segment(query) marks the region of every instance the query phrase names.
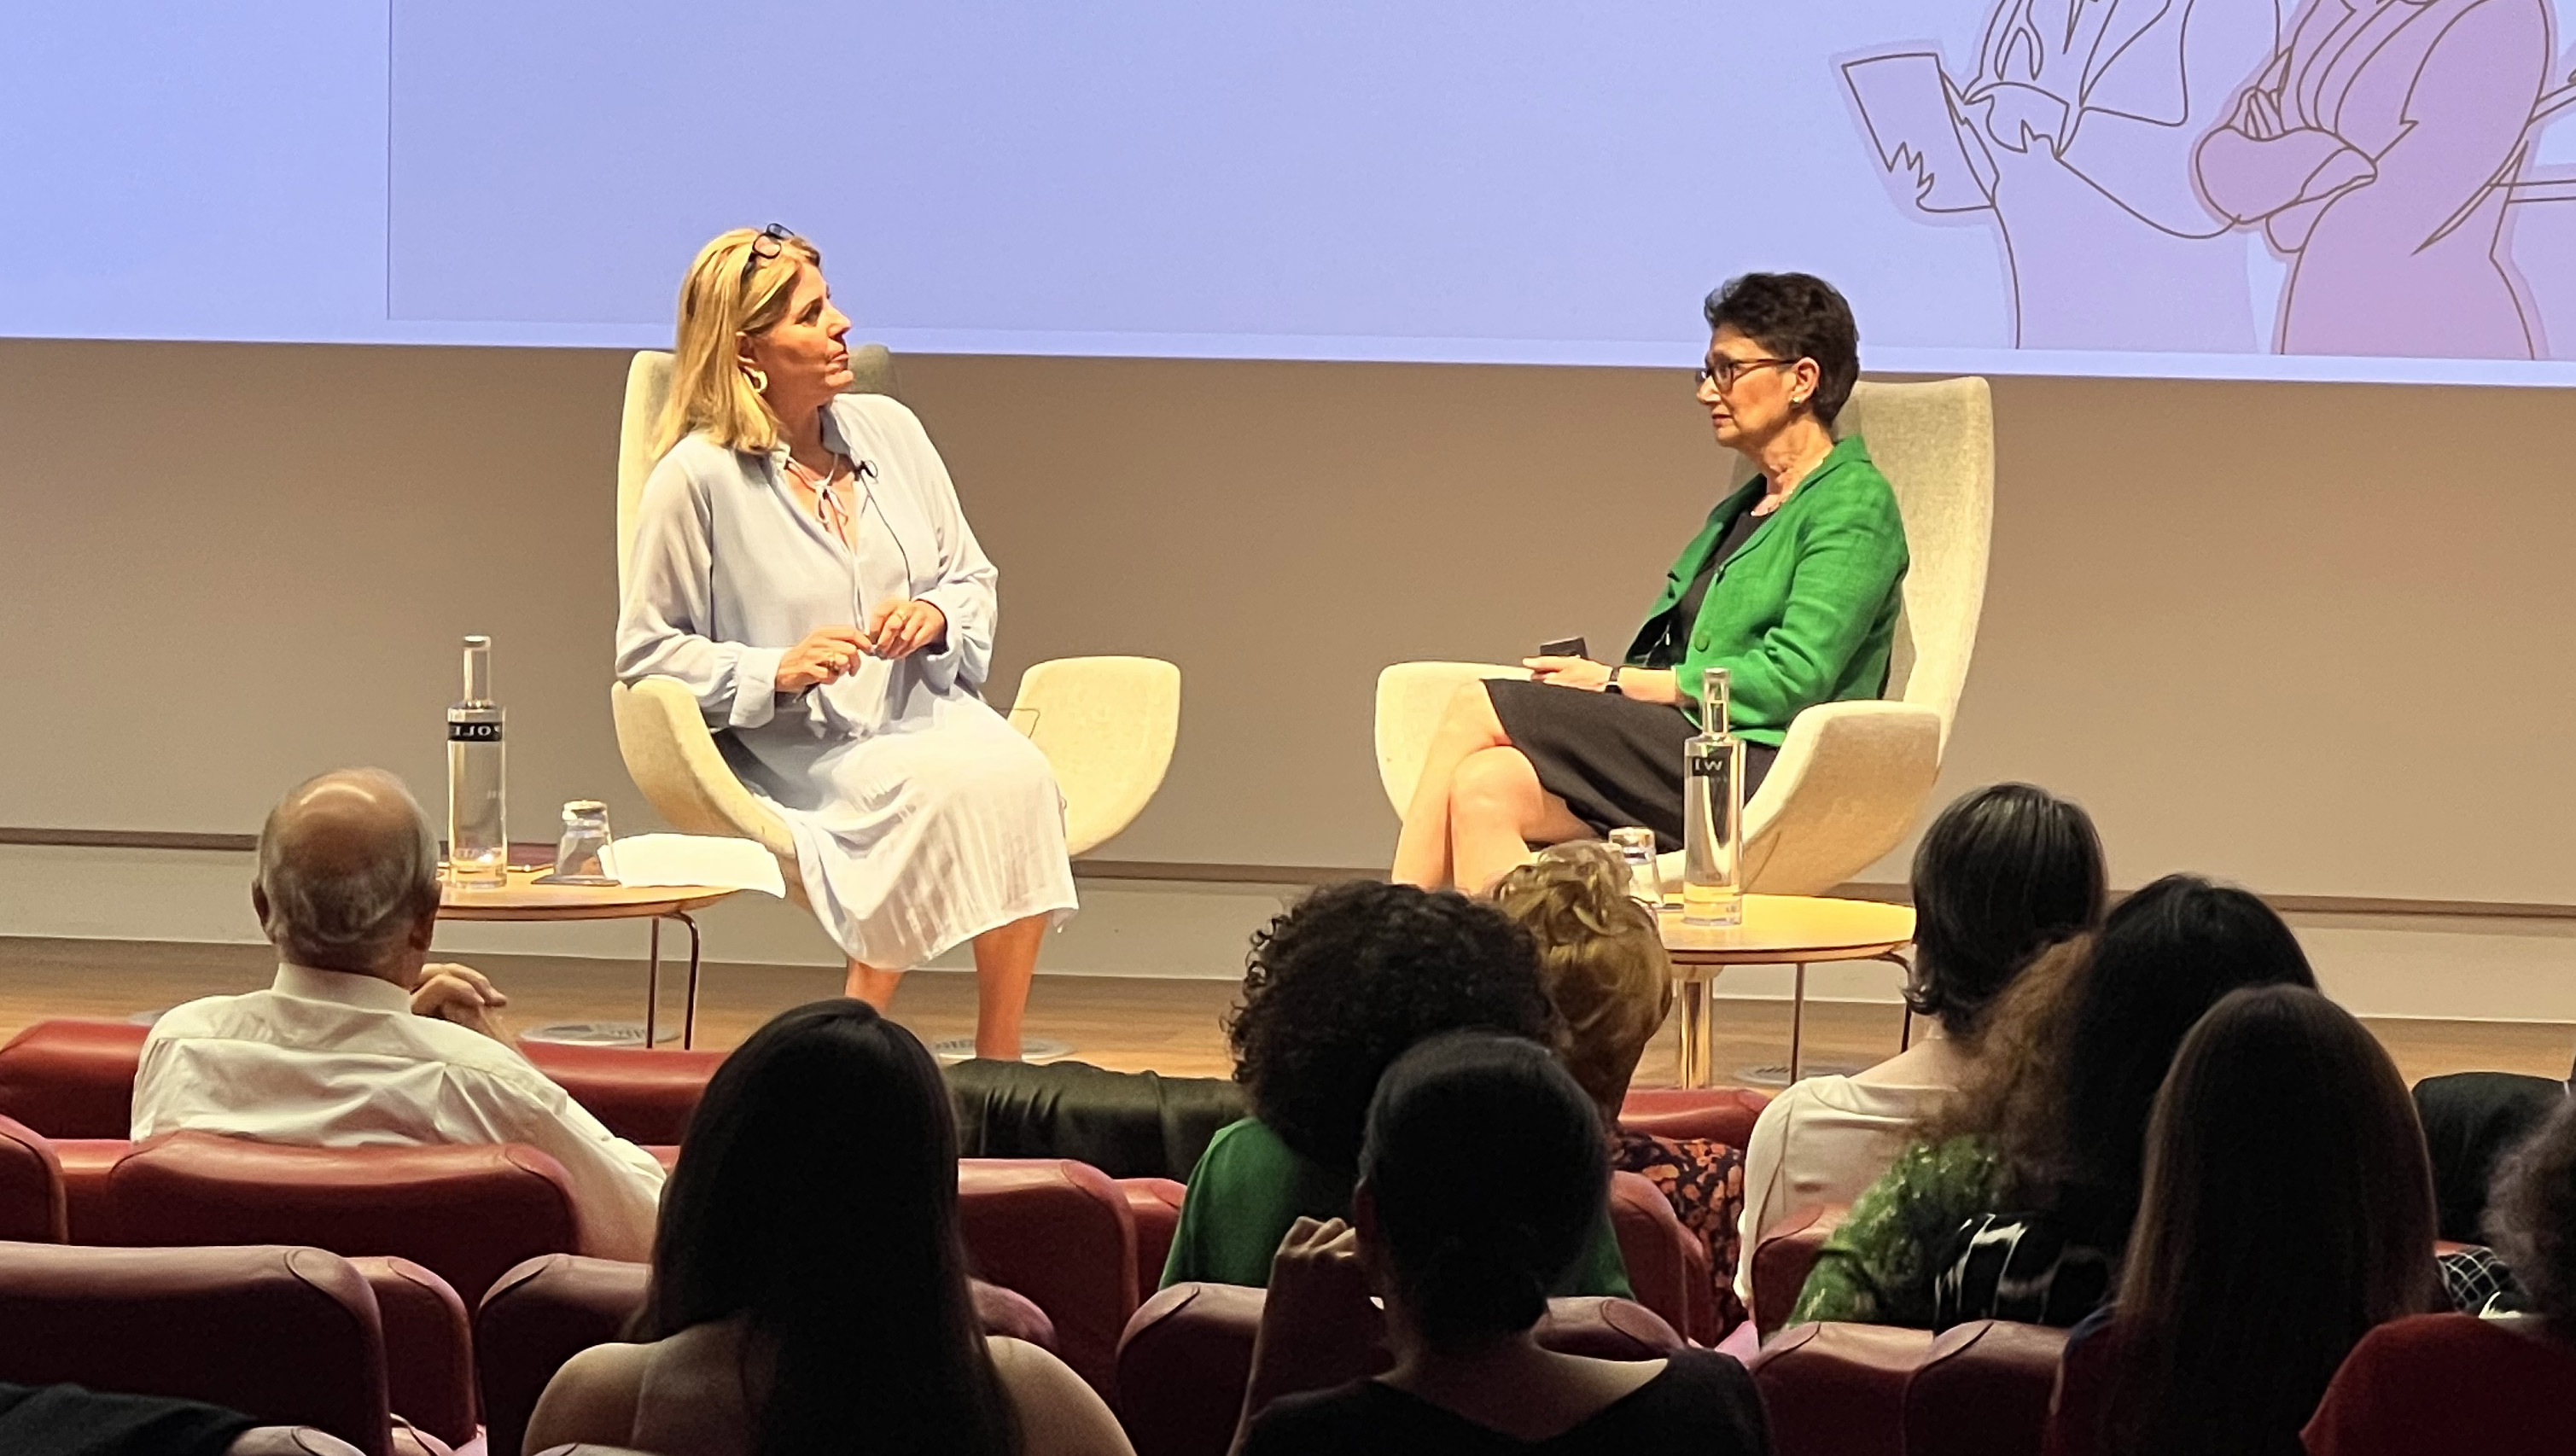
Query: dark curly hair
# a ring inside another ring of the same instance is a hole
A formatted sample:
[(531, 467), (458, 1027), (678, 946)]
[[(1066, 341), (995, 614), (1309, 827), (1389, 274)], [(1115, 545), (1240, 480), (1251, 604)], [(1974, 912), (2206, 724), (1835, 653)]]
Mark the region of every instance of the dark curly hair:
[(1733, 277), (1704, 301), (1704, 316), (1711, 331), (1731, 326), (1777, 357), (1789, 360), (1813, 359), (1820, 378), (1809, 404), (1818, 422), (1830, 426), (1849, 396), (1859, 375), (1857, 322), (1847, 301), (1831, 284), (1806, 273), (1755, 273)]
[(2576, 1338), (2576, 1098), (2570, 1098), (2505, 1160), (2496, 1177), (2485, 1224), (2490, 1241), (2529, 1295), (2533, 1306), (2562, 1337)]
[(2103, 848), (2094, 825), (2081, 807), (2029, 784), (2006, 783), (1974, 790), (1945, 808), (1922, 840), (1913, 860), (1911, 883), (1916, 914), (1915, 961), (1903, 997), (1916, 1015), (1937, 1017), (1951, 1036), (1967, 1038), (1981, 1030), (1987, 1010), (2016, 974), (2045, 947), (2099, 924), (2107, 906), (2107, 876)]
[(1373, 882), (1349, 882), (1316, 890), (1255, 935), (1240, 1000), (1224, 1025), (1254, 1115), (1298, 1153), (1334, 1170), (1355, 1171), (1369, 1102), (1382, 1071), (1416, 1042), (1439, 1031), (1484, 1028), (1557, 1046), (1557, 1022), (1541, 978), (1537, 948), (1529, 934), (1493, 908), (1457, 893)]

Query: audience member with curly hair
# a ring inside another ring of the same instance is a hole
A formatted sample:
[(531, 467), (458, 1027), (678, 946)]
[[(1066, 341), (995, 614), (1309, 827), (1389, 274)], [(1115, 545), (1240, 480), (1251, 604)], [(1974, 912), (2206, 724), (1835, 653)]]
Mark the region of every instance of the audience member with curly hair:
[(1975, 1071), (1985, 1053), (1989, 1011), (2018, 974), (2049, 946), (2099, 924), (2107, 903), (2107, 871), (2100, 836), (2082, 807), (2028, 784), (2007, 783), (1974, 790), (1948, 806), (1930, 827), (1912, 859), (1911, 890), (1917, 918), (1913, 964), (1904, 999), (1915, 1016), (1925, 1018), (1908, 1049), (1857, 1074), (1803, 1078), (1765, 1107), (1744, 1151), (1744, 1189), (1735, 1292), (1749, 1308), (1754, 1294), (1751, 1251), (1765, 1234), (1808, 1209), (1850, 1204), (1892, 1164), (1911, 1132)]
[(2231, 992), (2187, 1036), (2154, 1103), (2141, 1207), (2122, 1267), (2116, 1302), (2080, 1323), (2067, 1347), (2047, 1447), (2054, 1456), (2300, 1456), (2300, 1432), (2342, 1360), (2372, 1327), (2437, 1307), (2440, 1284), (2433, 1258), (2435, 1216), (2429, 1160), (2408, 1091), (2388, 1053), (2356, 1019), (2313, 990), (2277, 985)]
[(1617, 1119), (1644, 1047), (1667, 1018), (1674, 998), (1672, 970), (1653, 912), (1630, 896), (1627, 866), (1601, 841), (1577, 841), (1548, 848), (1532, 861), (1505, 874), (1491, 892), (1496, 907), (1530, 933), (1538, 946), (1543, 980), (1565, 1028), (1564, 1061), (1576, 1081), (1595, 1102), (1608, 1138), (1612, 1169), (1644, 1175), (1666, 1196), (1682, 1225), (1701, 1239), (1708, 1251), (1720, 1324), (1731, 1325), (1742, 1317), (1732, 1292), (1744, 1185), (1743, 1150), (1715, 1139), (1664, 1137), (1621, 1129)]
[[(1318, 890), (1275, 920), (1254, 942), (1240, 1001), (1226, 1028), (1252, 1115), (1220, 1130), (1194, 1169), (1163, 1276), (1166, 1285), (1192, 1280), (1264, 1286), (1274, 1253), (1296, 1220), (1348, 1217), (1368, 1103), (1383, 1070), (1415, 1042), (1442, 1031), (1481, 1027), (1554, 1045), (1559, 1025), (1540, 980), (1537, 950), (1528, 935), (1491, 907), (1452, 892), (1354, 881)], [(1562, 1292), (1626, 1295), (1630, 1292), (1604, 1204), (1593, 1239)]]
[(2071, 1326), (2105, 1299), (2139, 1201), (2150, 1112), (2175, 1052), (2206, 1009), (2239, 987), (2284, 984), (2315, 989), (2315, 977), (2291, 929), (2257, 896), (2190, 875), (2171, 875), (2140, 889), (2109, 912), (2100, 931), (2060, 946), (2019, 977), (2000, 1004), (1975, 1076), (1930, 1119), (1823, 1246), (1789, 1321), (1837, 1320), (1934, 1328), (1981, 1316)]
[(2576, 1392), (2576, 1099), (2568, 1099), (2501, 1165), (2487, 1214), (2487, 1235), (2517, 1277), (2532, 1306), (2526, 1313), (2482, 1318), (2456, 1313), (2424, 1315), (2383, 1324), (2365, 1336), (2339, 1370), (2303, 1436), (2310, 1456), (2444, 1456), (2461, 1451), (2487, 1456), (2562, 1456), (2576, 1439), (2570, 1392)]

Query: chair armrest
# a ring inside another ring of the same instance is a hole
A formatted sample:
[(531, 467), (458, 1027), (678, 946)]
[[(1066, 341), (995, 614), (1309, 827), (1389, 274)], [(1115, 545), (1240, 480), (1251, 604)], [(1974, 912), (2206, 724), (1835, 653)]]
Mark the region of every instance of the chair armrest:
[(1067, 853), (1084, 854), (1128, 827), (1150, 802), (1163, 781), (1176, 745), (1182, 675), (1175, 664), (1150, 657), (1095, 656), (1050, 660), (1033, 665), (1023, 675), (1008, 718), (1046, 755), (1067, 804)]
[(1438, 661), (1398, 663), (1382, 670), (1378, 680), (1375, 710), (1375, 746), (1382, 784), (1392, 806), (1401, 815), (1410, 803), (1427, 751), (1452, 696), (1467, 682), (1497, 678), (1527, 678), (1527, 669), (1509, 665)]
[(718, 749), (695, 700), (684, 684), (668, 677), (649, 677), (610, 689), (618, 744), (631, 778), (656, 810), (681, 832), (746, 837), (755, 840), (787, 866), (789, 885), (799, 884), (793, 841), (784, 822), (744, 788)]

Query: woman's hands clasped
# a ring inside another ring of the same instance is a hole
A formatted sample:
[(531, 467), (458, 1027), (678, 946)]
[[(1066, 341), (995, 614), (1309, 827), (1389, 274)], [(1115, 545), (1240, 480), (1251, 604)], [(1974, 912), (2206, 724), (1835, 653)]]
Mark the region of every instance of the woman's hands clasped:
[(868, 626), (838, 625), (817, 629), (781, 656), (773, 686), (780, 693), (795, 693), (816, 685), (836, 682), (854, 670), (861, 655), (872, 655), (892, 662), (910, 656), (944, 639), (948, 621), (939, 607), (919, 599), (883, 601), (869, 613)]

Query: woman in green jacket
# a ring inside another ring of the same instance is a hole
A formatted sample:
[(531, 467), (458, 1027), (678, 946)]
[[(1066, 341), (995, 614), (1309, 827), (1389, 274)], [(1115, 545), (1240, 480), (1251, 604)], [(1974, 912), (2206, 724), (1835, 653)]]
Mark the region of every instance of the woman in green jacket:
[(1532, 679), (1471, 682), (1451, 702), (1405, 816), (1392, 878), (1424, 887), (1484, 887), (1525, 857), (1528, 846), (1598, 836), (1617, 826), (1648, 826), (1667, 852), (1681, 844), (1682, 744), (1697, 730), (1699, 682), (1709, 666), (1731, 670), (1732, 726), (1747, 745), (1747, 795), (1761, 782), (1794, 715), (1813, 704), (1878, 697), (1884, 690), (1908, 547), (1892, 491), (1856, 435), (1836, 443), (1829, 428), (1858, 378), (1857, 328), (1845, 299), (1812, 275), (1752, 273), (1733, 279), (1705, 302), (1712, 338), (1697, 390), (1719, 443), (1754, 462), (1758, 477), (1720, 502), (1676, 561), (1651, 612), (1620, 665), (1550, 655), (1526, 660)]

